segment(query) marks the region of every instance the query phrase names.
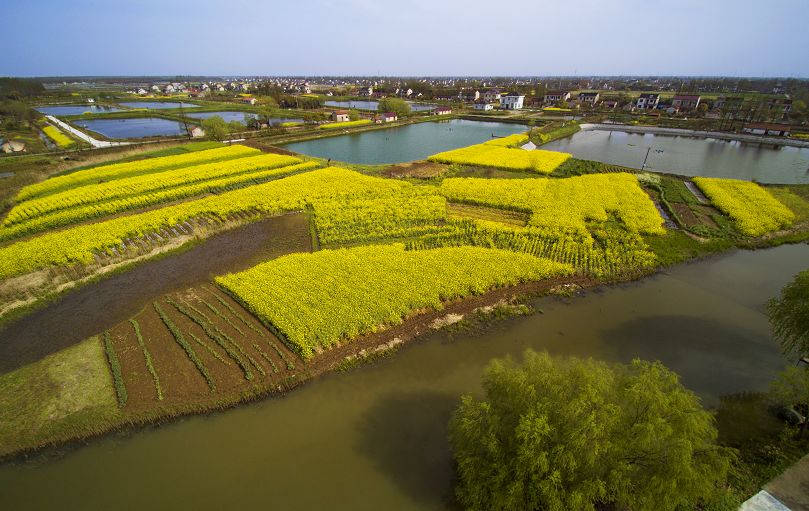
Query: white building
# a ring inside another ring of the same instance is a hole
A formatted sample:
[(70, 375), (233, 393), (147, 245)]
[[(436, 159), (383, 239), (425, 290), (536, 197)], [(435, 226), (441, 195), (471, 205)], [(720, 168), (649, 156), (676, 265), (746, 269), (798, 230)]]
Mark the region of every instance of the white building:
[(501, 99), (502, 94), (500, 90), (488, 90), (490, 91), (485, 91), (483, 95), (483, 99), (486, 103), (490, 103), (499, 102)]
[(526, 96), (515, 93), (508, 93), (501, 96), (500, 103), (500, 107), (504, 109), (511, 110), (522, 109), (525, 97)]
[(643, 110), (649, 109), (651, 110), (656, 109), (659, 103), (660, 95), (652, 93), (646, 93), (640, 95), (636, 102), (637, 108)]
[(447, 115), (451, 113), (451, 108), (447, 107), (436, 107), (436, 108), (432, 110), (432, 114), (435, 115)]
[(483, 101), (484, 102), (477, 102), (473, 105), (473, 109), (477, 110), (488, 111), (493, 110), (494, 108), (494, 104)]

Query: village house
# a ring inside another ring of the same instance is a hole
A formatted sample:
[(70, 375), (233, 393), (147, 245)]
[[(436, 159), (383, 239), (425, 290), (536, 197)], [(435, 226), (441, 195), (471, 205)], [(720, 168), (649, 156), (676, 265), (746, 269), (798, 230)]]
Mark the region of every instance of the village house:
[(382, 113), (382, 117), (384, 121), (385, 122), (394, 122), (398, 120), (398, 118), (396, 114), (391, 112), (387, 112), (383, 114)]
[(502, 109), (511, 110), (522, 109), (525, 97), (525, 96), (520, 94), (514, 93), (508, 93), (501, 96), (500, 102), (500, 106)]
[(697, 108), (700, 103), (701, 97), (698, 95), (675, 95), (672, 101), (672, 108), (678, 111), (684, 111), (693, 110)]
[(740, 109), (743, 103), (743, 98), (739, 96), (732, 96), (728, 97), (723, 95), (718, 97), (713, 103), (712, 106), (714, 110), (736, 111)]
[(252, 97), (242, 97), (238, 100), (242, 103), (246, 104), (255, 105), (257, 102), (256, 98)]
[(618, 105), (618, 101), (616, 100), (604, 100), (601, 104), (602, 108), (611, 109), (615, 109)]
[(580, 103), (590, 105), (594, 105), (598, 103), (601, 95), (597, 92), (583, 92), (578, 94), (578, 99)]
[(791, 126), (789, 125), (769, 123), (755, 123), (744, 126), (743, 132), (757, 135), (774, 136), (789, 136), (791, 131)]
[(483, 95), (483, 101), (486, 103), (496, 103), (500, 101), (502, 94), (501, 90), (493, 89), (495, 90), (485, 91)]
[(189, 137), (190, 136), (193, 138), (197, 138), (205, 136), (205, 131), (199, 126), (192, 126), (188, 128)]
[(636, 101), (636, 107), (641, 110), (652, 110), (656, 109), (659, 103), (660, 99), (660, 95), (655, 93), (645, 93), (640, 95)]
[(336, 110), (332, 112), (332, 120), (339, 122), (349, 122), (349, 110)]
[(447, 107), (435, 107), (437, 108), (433, 109), (431, 113), (434, 115), (447, 115), (451, 113), (451, 108)]
[(493, 103), (489, 103), (484, 101), (478, 101), (473, 105), (473, 109), (477, 110), (488, 111), (493, 110), (495, 105)]
[(786, 119), (791, 111), (792, 107), (792, 100), (789, 98), (774, 98), (769, 100), (767, 104), (767, 108), (770, 113), (774, 115), (778, 115), (785, 119)]
[(138, 95), (146, 95), (147, 93), (146, 89), (140, 88), (137, 92)]
[(480, 92), (477, 90), (473, 90), (471, 91), (460, 91), (458, 95), (458, 99), (467, 102), (474, 102), (480, 100)]
[(169, 84), (165, 86), (164, 90), (165, 94), (170, 94), (174, 93), (176, 89), (175, 88), (172, 84)]
[(568, 101), (571, 97), (569, 92), (563, 91), (550, 91), (545, 93), (544, 98), (544, 103), (557, 103), (561, 101)]

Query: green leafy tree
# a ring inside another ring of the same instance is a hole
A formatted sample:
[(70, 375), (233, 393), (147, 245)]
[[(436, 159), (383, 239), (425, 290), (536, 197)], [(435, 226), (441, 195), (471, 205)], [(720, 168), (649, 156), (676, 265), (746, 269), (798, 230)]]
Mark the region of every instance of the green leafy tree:
[(717, 432), (712, 415), (702, 408), (697, 397), (679, 383), (677, 375), (660, 364), (636, 360), (628, 365), (611, 365), (593, 360), (559, 359), (528, 351), (521, 366), (508, 359), (491, 361), (483, 377), (484, 400), (464, 395), (450, 422), (449, 436), (459, 474), (456, 493), (461, 503), (470, 510), (591, 510), (607, 508), (642, 510), (692, 509), (725, 494), (722, 487), (727, 475), (730, 452), (716, 444)]
[[(770, 386), (770, 395), (774, 401), (780, 405), (790, 407), (794, 407), (805, 416), (809, 415), (809, 368), (793, 366), (779, 373)], [(802, 436), (809, 427), (809, 420), (804, 420), (801, 426), (799, 434)]]
[(793, 281), (782, 289), (780, 297), (769, 300), (767, 304), (767, 310), (775, 339), (780, 343), (783, 352), (788, 355), (796, 355), (800, 357), (809, 355), (809, 270), (797, 274)]
[(226, 139), (229, 133), (227, 124), (221, 116), (213, 116), (202, 121), (202, 126), (208, 137), (214, 140), (221, 141)]
[(349, 112), (349, 120), (351, 121), (355, 121), (360, 120), (360, 112), (355, 109), (350, 109)]
[(411, 111), (410, 105), (405, 101), (399, 98), (382, 98), (379, 102), (378, 111), (386, 113), (389, 112), (395, 113), (399, 118), (409, 114)]
[(244, 131), (245, 127), (241, 122), (233, 120), (227, 123), (227, 127), (228, 133), (237, 133), (243, 131)]

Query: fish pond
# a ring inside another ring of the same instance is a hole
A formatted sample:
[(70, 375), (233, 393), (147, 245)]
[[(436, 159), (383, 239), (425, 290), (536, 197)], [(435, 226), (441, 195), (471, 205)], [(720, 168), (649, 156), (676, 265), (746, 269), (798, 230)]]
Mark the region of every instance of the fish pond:
[(160, 136), (176, 136), (186, 134), (185, 126), (181, 122), (160, 118), (147, 117), (147, 118), (101, 119), (80, 120), (72, 122), (77, 126), (100, 134), (111, 139), (117, 139), (140, 138)]
[[(218, 116), (227, 122), (236, 121), (244, 124), (245, 116), (254, 119), (259, 116), (255, 113), (239, 111), (218, 111), (214, 112), (194, 112), (186, 114), (187, 117), (199, 119), (207, 119), (214, 116)], [(272, 118), (270, 120), (271, 124), (280, 124), (288, 122), (303, 122), (303, 119), (285, 118)]]
[(527, 131), (528, 127), (518, 124), (474, 121), (455, 119), (446, 121), (424, 122), (403, 126), (287, 144), (286, 149), (308, 155), (357, 164), (384, 164), (405, 162), (423, 159), (433, 154), (483, 142), (495, 136), (504, 136)]
[(103, 106), (99, 105), (85, 105), (64, 105), (44, 106), (36, 107), (35, 109), (40, 112), (47, 115), (52, 115), (58, 117), (63, 116), (80, 115), (88, 112), (94, 114), (109, 113), (121, 111), (121, 108)]
[(191, 108), (195, 108), (199, 106), (195, 104), (182, 102), (161, 102), (155, 101), (151, 102), (147, 101), (135, 101), (131, 102), (121, 102), (120, 105), (132, 108), (161, 109)]
[(678, 266), (639, 282), (596, 289), (569, 299), (549, 297), (534, 300), (532, 305), (543, 312), (491, 323), (478, 333), (437, 331), (375, 364), (319, 378), (286, 395), (207, 416), (193, 417), (127, 434), (111, 435), (77, 448), (66, 448), (57, 456), (36, 456), (26, 461), (0, 465), (0, 508), (17, 510), (64, 509), (100, 510), (120, 507), (123, 498), (132, 509), (189, 509), (272, 508), (287, 510), (336, 509), (455, 510), (450, 500), (453, 466), (447, 442), (447, 422), (462, 393), (480, 391), (480, 375), (492, 357), (519, 357), (526, 348), (624, 363), (637, 357), (665, 362), (709, 407), (720, 405), (728, 394), (765, 390), (774, 373), (785, 365), (771, 336), (763, 305), (809, 261), (809, 245), (801, 244), (751, 252), (739, 251), (696, 263)]
[(641, 168), (646, 157), (646, 170), (684, 175), (742, 179), (774, 184), (809, 184), (809, 148), (801, 148), (695, 137), (649, 134), (640, 134), (617, 131), (593, 130), (583, 130), (570, 137), (543, 145), (541, 149), (568, 152), (578, 158), (637, 168)]
[[(328, 100), (324, 102), (325, 106), (344, 108), (350, 108), (364, 110), (370, 110), (374, 111), (378, 110), (379, 102), (370, 100), (358, 101), (353, 100), (347, 101)], [(423, 111), (428, 111), (433, 109), (437, 106), (433, 104), (426, 104), (407, 102), (410, 106), (412, 111), (416, 112)]]

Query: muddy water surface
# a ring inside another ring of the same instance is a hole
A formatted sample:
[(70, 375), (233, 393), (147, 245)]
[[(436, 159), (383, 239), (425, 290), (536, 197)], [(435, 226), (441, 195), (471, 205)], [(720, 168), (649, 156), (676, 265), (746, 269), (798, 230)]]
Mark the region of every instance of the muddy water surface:
[(682, 266), (640, 282), (601, 289), (573, 299), (544, 298), (533, 303), (544, 313), (493, 323), (481, 335), (436, 333), (377, 364), (320, 378), (287, 395), (209, 416), (189, 418), (158, 428), (105, 438), (59, 456), (0, 466), (0, 509), (226, 509), (243, 508), (297, 510), (330, 509), (373, 510), (439, 510), (449, 508), (452, 466), (446, 439), (446, 423), (461, 393), (478, 391), (481, 371), (492, 357), (517, 356), (526, 348), (624, 362), (636, 357), (661, 360), (682, 375), (683, 382), (713, 407), (721, 394), (764, 389), (773, 374), (785, 364), (771, 339), (763, 304), (799, 271), (809, 267), (809, 245), (797, 245), (753, 252), (738, 252), (699, 263)]
[(264, 260), (290, 253), (312, 250), (308, 226), (308, 217), (303, 214), (290, 214), (260, 221), (212, 236), (186, 251), (141, 264), (130, 270), (67, 293), (54, 303), (7, 325), (0, 330), (0, 373), (4, 373), (53, 353), (113, 326), (133, 316), (157, 296), (211, 280), (213, 276), (246, 269)]

